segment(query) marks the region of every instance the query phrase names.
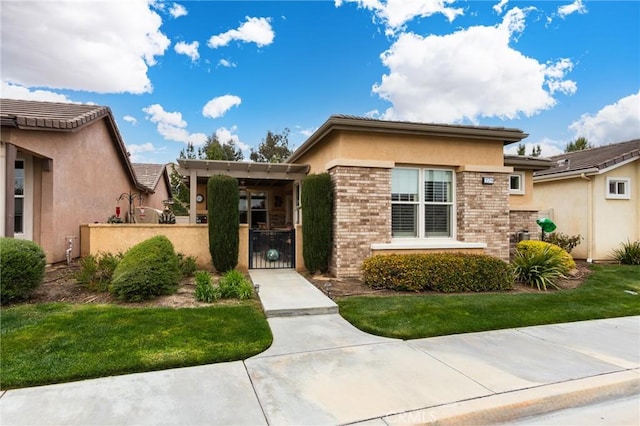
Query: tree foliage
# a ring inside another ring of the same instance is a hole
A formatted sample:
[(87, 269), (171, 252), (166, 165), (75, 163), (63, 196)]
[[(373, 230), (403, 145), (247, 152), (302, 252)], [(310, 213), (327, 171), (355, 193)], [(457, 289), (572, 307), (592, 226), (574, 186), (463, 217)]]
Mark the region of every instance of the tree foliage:
[(332, 244), (333, 192), (333, 186), (330, 175), (326, 173), (309, 175), (303, 179), (302, 194), (303, 246), (303, 256), (306, 268), (312, 273), (319, 271), (323, 273), (328, 270)]
[(225, 175), (215, 175), (208, 180), (207, 190), (209, 243), (209, 248), (213, 265), (218, 272), (223, 273), (235, 268), (238, 262), (239, 252), (239, 187), (236, 179)]
[(531, 156), (534, 157), (539, 157), (541, 154), (541, 147), (540, 145), (536, 145), (536, 146), (532, 148), (532, 151)]
[(526, 148), (525, 144), (519, 144), (517, 148), (517, 155), (522, 156), (526, 155)]
[(179, 158), (184, 159), (198, 159), (212, 160), (239, 161), (245, 159), (242, 151), (232, 139), (224, 143), (221, 143), (215, 134), (213, 134), (208, 137), (204, 145), (196, 149), (192, 143), (188, 143), (186, 147), (180, 151)]
[(288, 136), (291, 131), (286, 127), (283, 132), (279, 134), (268, 131), (266, 136), (262, 141), (257, 151), (251, 148), (250, 158), (252, 161), (259, 162), (280, 163), (285, 161), (292, 153), (292, 151), (289, 146)]
[(565, 153), (573, 152), (588, 149), (593, 147), (588, 141), (585, 137), (580, 137), (566, 145), (565, 149)]

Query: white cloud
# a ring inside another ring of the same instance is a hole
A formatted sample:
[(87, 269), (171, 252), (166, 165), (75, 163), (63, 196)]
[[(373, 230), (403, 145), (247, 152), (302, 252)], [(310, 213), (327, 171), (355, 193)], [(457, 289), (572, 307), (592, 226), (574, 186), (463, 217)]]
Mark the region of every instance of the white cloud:
[(177, 3), (173, 3), (173, 4), (169, 10), (169, 12), (173, 18), (178, 18), (182, 16), (186, 16), (188, 13), (187, 9), (182, 5)]
[(594, 114), (583, 114), (580, 118), (569, 125), (569, 129), (573, 131), (576, 137), (585, 137), (589, 142), (595, 146), (612, 143), (621, 142), (633, 139), (640, 138), (640, 90), (638, 93), (625, 97), (610, 105), (604, 107)]
[(493, 6), (493, 10), (498, 14), (502, 14), (503, 11), (509, 0), (499, 0), (501, 1)]
[[(534, 148), (540, 145), (541, 151), (541, 157), (549, 157), (561, 154), (564, 152), (564, 147), (566, 146), (567, 142), (558, 141), (548, 138), (544, 138), (536, 142), (523, 142), (525, 146), (525, 154), (530, 156)], [(505, 154), (513, 155), (517, 155), (518, 143), (517, 143), (506, 146), (504, 150)]]
[(241, 142), (238, 135), (233, 133), (237, 132), (237, 126), (233, 126), (230, 130), (224, 127), (216, 128), (215, 135), (218, 141), (222, 144), (227, 144), (232, 141), (233, 143), (243, 151), (247, 151), (251, 148), (248, 144)]
[(2, 75), (4, 80), (27, 87), (42, 87), (91, 91), (101, 93), (143, 93), (152, 91), (152, 85), (147, 75), (148, 67), (155, 65), (157, 56), (162, 56), (171, 42), (160, 30), (162, 20), (147, 1), (133, 0), (129, 1), (82, 2), (78, 1), (28, 1), (24, 2), (12, 1), (2, 3), (1, 32)]
[(123, 118), (123, 120), (130, 123), (135, 126), (136, 124), (137, 126), (137, 119), (134, 117), (130, 115), (125, 115)]
[(127, 150), (130, 156), (129, 158), (132, 163), (143, 162), (155, 162), (146, 154), (155, 153), (160, 153), (166, 150), (165, 148), (156, 148), (152, 143), (148, 142), (143, 144), (127, 144)]
[(199, 45), (199, 41), (193, 41), (192, 43), (188, 43), (181, 41), (175, 44), (174, 49), (176, 53), (185, 55), (190, 57), (192, 62), (194, 62), (198, 60), (200, 56), (198, 51)]
[(217, 63), (221, 66), (226, 67), (236, 67), (236, 64), (225, 59), (220, 59), (221, 60)]
[(22, 86), (3, 81), (2, 80), (0, 95), (2, 98), (26, 100), (43, 101), (69, 103), (77, 103), (70, 100), (66, 95), (44, 90), (32, 90)]
[(506, 13), (501, 23), (495, 26), (474, 26), (443, 36), (432, 35), (424, 37), (411, 33), (403, 33), (389, 49), (381, 55), (382, 62), (389, 70), (380, 83), (374, 85), (372, 91), (393, 105), (382, 114), (382, 118), (432, 122), (461, 122), (466, 120), (476, 123), (482, 117), (516, 118), (522, 115), (531, 116), (554, 106), (556, 102), (552, 95), (557, 91), (570, 94), (576, 91), (575, 83), (564, 78), (571, 69), (572, 62), (564, 58), (554, 63), (543, 64), (510, 47), (510, 41), (524, 31), (526, 14), (532, 9), (513, 8)]
[(557, 11), (558, 15), (563, 18), (569, 15), (574, 13), (578, 13), (582, 14), (587, 13), (587, 7), (583, 4), (582, 0), (576, 0), (572, 3), (567, 5), (560, 6)]
[(160, 104), (154, 104), (142, 109), (148, 115), (147, 118), (150, 122), (157, 123), (157, 130), (160, 135), (169, 140), (186, 143), (191, 143), (197, 146), (205, 143), (207, 136), (203, 133), (190, 133), (186, 130), (187, 122), (182, 117), (181, 112), (167, 112)]
[(340, 7), (344, 2), (349, 3), (355, 3), (361, 8), (371, 10), (380, 21), (388, 27), (388, 33), (392, 33), (401, 28), (408, 22), (417, 17), (427, 17), (438, 13), (442, 14), (451, 22), (458, 16), (463, 15), (463, 9), (451, 7), (447, 6), (456, 0), (385, 0), (335, 0), (335, 6)]
[(206, 117), (212, 118), (214, 119), (223, 116), (227, 111), (233, 107), (241, 104), (241, 98), (237, 96), (233, 95), (224, 95), (212, 99), (203, 107), (202, 114)]
[(273, 42), (275, 35), (270, 23), (270, 18), (264, 18), (246, 17), (246, 22), (242, 23), (238, 28), (211, 37), (208, 42), (208, 47), (215, 48), (225, 46), (234, 40), (250, 43), (255, 43), (260, 47), (271, 44)]

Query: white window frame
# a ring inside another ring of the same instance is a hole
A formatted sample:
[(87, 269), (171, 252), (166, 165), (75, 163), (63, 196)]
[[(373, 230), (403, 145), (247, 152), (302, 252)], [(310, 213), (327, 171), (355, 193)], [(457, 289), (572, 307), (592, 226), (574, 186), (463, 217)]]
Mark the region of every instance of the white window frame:
[[(455, 170), (449, 168), (427, 167), (396, 167), (397, 170), (418, 170), (418, 193), (417, 200), (413, 201), (392, 201), (391, 204), (400, 204), (417, 205), (417, 225), (416, 236), (392, 236), (392, 241), (396, 242), (407, 241), (417, 241), (421, 240), (425, 241), (440, 240), (455, 240), (456, 236), (456, 175)], [(428, 171), (445, 171), (450, 173), (451, 179), (451, 200), (447, 202), (426, 202), (424, 198), (424, 192), (425, 176)], [(450, 213), (449, 217), (450, 231), (448, 236), (425, 236), (425, 213), (427, 205), (446, 205), (450, 206)]]
[(19, 239), (33, 240), (33, 162), (32, 157), (18, 154), (15, 162), (19, 161), (23, 163), (24, 176), (23, 189), (23, 195), (14, 195), (14, 200), (20, 197), (23, 201), (23, 232), (14, 232), (14, 238)]
[[(608, 177), (607, 176), (606, 181), (605, 193), (607, 199), (631, 199), (631, 182), (630, 178)], [(616, 188), (616, 192), (611, 192), (611, 184), (614, 183)], [(621, 183), (624, 191), (621, 193), (617, 191)]]
[[(519, 195), (524, 195), (525, 193), (525, 174), (522, 172), (515, 172), (510, 174), (509, 179), (509, 192), (510, 194)], [(519, 178), (519, 188), (515, 189), (511, 187), (511, 180), (514, 176)]]

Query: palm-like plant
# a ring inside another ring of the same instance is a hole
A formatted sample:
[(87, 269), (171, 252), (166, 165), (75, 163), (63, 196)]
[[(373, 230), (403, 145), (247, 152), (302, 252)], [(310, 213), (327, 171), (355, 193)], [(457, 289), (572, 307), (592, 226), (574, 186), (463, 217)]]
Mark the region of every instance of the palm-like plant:
[(565, 277), (568, 268), (564, 265), (561, 257), (549, 247), (545, 247), (544, 250), (538, 252), (526, 251), (517, 251), (512, 263), (516, 280), (529, 284), (532, 287), (536, 286), (538, 290), (547, 290), (547, 287), (559, 288), (556, 284), (557, 279)]

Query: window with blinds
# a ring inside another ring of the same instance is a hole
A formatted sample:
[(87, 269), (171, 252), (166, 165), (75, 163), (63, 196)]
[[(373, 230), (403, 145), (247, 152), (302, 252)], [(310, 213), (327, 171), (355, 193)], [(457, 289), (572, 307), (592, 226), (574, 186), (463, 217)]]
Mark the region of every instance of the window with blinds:
[[(398, 168), (392, 170), (392, 236), (400, 238), (407, 237), (419, 238), (440, 237), (451, 237), (453, 233), (452, 225), (453, 205), (453, 172), (449, 170), (433, 169), (420, 169)], [(422, 181), (422, 194), (418, 191)]]

